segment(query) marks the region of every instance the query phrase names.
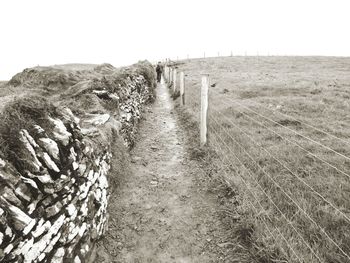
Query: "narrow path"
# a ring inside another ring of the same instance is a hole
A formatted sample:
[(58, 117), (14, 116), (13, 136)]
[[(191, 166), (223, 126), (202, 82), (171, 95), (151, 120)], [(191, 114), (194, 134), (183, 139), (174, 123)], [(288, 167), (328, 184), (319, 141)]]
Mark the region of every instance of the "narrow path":
[(141, 125), (139, 133), (140, 138), (131, 154), (132, 161), (131, 170), (131, 175), (125, 178), (115, 196), (111, 197), (110, 202), (111, 208), (110, 224), (105, 245), (108, 257), (104, 262), (221, 262), (220, 258), (212, 247), (217, 247), (215, 240), (220, 224), (216, 216), (215, 197), (209, 194), (198, 185), (198, 174), (201, 170), (190, 166), (184, 145), (184, 132), (180, 130), (173, 112), (173, 104), (166, 87), (162, 84), (157, 87), (157, 99)]

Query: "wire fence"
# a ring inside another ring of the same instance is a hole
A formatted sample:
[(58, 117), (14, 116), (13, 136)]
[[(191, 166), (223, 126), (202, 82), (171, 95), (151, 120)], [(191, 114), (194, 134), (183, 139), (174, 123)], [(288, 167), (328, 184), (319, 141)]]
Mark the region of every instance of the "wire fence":
[[(268, 240), (280, 249), (284, 259), (290, 262), (350, 262), (350, 158), (347, 151), (337, 145), (349, 146), (349, 141), (313, 124), (279, 111), (275, 111), (262, 104), (250, 105), (243, 102), (215, 89), (215, 84), (209, 87), (208, 134), (208, 145), (218, 153), (219, 166), (223, 175), (228, 180), (232, 179), (238, 186), (245, 203), (253, 212), (257, 227)], [(194, 118), (199, 120), (201, 115), (201, 85), (198, 73), (198, 82), (188, 82), (184, 71), (186, 87), (185, 91), (186, 102), (184, 106)], [(171, 70), (177, 65), (167, 65), (164, 76), (167, 82), (172, 86)], [(281, 122), (281, 118), (298, 124), (302, 129), (293, 128)], [(319, 140), (321, 135), (330, 139), (333, 143), (325, 144), (323, 140)], [(191, 96), (186, 96), (190, 89)], [(315, 132), (320, 136), (312, 136)]]

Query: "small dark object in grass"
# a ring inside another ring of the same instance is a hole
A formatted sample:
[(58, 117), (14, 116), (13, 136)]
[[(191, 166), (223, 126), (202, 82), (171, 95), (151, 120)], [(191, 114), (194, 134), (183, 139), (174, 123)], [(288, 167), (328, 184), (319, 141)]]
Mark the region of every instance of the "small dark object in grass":
[(229, 92), (229, 90), (225, 88), (222, 92), (222, 94), (230, 93)]
[(180, 91), (176, 91), (172, 93), (171, 97), (174, 101), (175, 100), (179, 97), (180, 97)]
[(299, 126), (302, 124), (298, 121), (294, 120), (283, 119), (285, 120), (281, 120), (277, 122), (283, 126)]
[(310, 93), (314, 95), (319, 94), (323, 91), (320, 89), (315, 89), (310, 92)]
[(197, 148), (192, 148), (190, 152), (190, 159), (193, 160), (202, 160), (206, 155), (206, 151), (205, 149)]

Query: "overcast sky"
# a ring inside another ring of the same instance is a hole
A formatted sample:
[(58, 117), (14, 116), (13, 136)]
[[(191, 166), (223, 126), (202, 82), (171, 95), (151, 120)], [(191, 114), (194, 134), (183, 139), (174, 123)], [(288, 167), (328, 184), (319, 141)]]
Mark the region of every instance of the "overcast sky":
[(179, 0), (44, 0), (0, 0), (0, 79), (5, 80), (27, 67), (69, 63), (100, 63), (107, 62), (117, 66), (128, 65), (143, 59), (154, 61), (168, 57), (172, 58), (201, 57), (205, 51), (207, 56), (228, 55), (232, 52), (239, 55), (257, 55), (311, 55), (350, 56), (350, 0), (217, 0), (213, 1)]

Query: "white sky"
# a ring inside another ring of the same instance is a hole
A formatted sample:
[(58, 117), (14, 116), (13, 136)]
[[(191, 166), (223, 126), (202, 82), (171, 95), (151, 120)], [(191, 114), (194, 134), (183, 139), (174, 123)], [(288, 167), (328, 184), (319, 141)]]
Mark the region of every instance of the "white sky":
[(39, 65), (48, 65), (70, 63), (100, 63), (107, 62), (116, 66), (127, 65), (142, 59), (154, 61), (168, 57), (172, 58), (201, 57), (205, 51), (207, 56), (228, 55), (232, 52), (239, 55), (257, 55), (319, 55), (350, 56), (350, 0), (225, 0), (206, 1), (186, 0), (59, 0), (0, 0), (0, 79), (7, 79), (24, 68)]

